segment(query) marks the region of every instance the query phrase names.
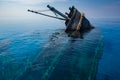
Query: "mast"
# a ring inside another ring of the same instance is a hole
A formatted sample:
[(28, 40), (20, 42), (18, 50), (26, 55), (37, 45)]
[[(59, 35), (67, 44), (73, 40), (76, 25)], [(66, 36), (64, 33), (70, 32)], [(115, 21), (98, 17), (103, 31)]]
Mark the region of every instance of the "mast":
[(55, 13), (56, 13), (61, 16), (67, 20), (68, 18), (68, 17), (53, 7), (49, 5), (47, 5), (48, 8)]
[(49, 17), (54, 18), (61, 20), (66, 20), (64, 21), (68, 20), (68, 17), (53, 7), (52, 7), (49, 5), (46, 6), (53, 12), (61, 16), (63, 18), (53, 16), (46, 14), (44, 14), (38, 11), (30, 10), (28, 8), (28, 12), (30, 12), (38, 14)]
[(66, 19), (53, 16), (41, 13), (37, 11), (31, 10), (28, 9), (28, 12), (30, 12), (38, 14), (49, 17), (54, 18), (61, 20), (66, 20)]

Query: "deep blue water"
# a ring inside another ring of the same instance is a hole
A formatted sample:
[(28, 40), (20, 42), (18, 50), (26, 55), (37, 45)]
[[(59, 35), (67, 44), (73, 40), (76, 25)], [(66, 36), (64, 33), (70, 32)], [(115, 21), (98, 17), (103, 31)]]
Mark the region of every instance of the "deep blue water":
[[(35, 21), (1, 21), (0, 26), (0, 65), (1, 63), (0, 69), (1, 73), (0, 71), (0, 79), (5, 80), (10, 80), (17, 76), (22, 74), (27, 68), (28, 66), (32, 64), (32, 63), (40, 52), (41, 52), (43, 48), (47, 46), (46, 43), (49, 39), (50, 38), (49, 36), (57, 29), (63, 29), (65, 28), (64, 23), (62, 23), (58, 21), (51, 21), (49, 24), (47, 21), (43, 23), (44, 22), (40, 22), (37, 20)], [(96, 80), (120, 80), (120, 69), (119, 71), (120, 65), (120, 42), (120, 21), (118, 20), (92, 20), (93, 25), (101, 29), (101, 33), (103, 34), (104, 38), (104, 47), (103, 54), (99, 62), (98, 69), (97, 73)], [(16, 63), (20, 65), (19, 66), (17, 65), (16, 64)], [(20, 68), (22, 67), (27, 67), (25, 68)], [(12, 69), (13, 71), (11, 72), (10, 70)], [(10, 76), (13, 75), (15, 76)], [(9, 66), (9, 70), (8, 68)]]
[(120, 65), (120, 20), (113, 20), (115, 19), (111, 20), (113, 19), (105, 20), (104, 19), (102, 20), (95, 21), (95, 24), (96, 26), (101, 28), (103, 36), (104, 36), (104, 50), (103, 54), (99, 63), (97, 78), (97, 80), (120, 80), (120, 69), (119, 71)]

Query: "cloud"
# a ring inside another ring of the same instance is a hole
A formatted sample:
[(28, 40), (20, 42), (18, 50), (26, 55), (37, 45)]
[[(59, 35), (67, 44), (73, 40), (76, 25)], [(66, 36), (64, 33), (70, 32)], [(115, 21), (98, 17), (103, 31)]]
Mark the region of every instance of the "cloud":
[(9, 2), (13, 3), (16, 2), (14, 3), (26, 4), (33, 5), (43, 3), (48, 3), (61, 1), (67, 1), (65, 0), (1, 0), (0, 2), (7, 2), (11, 3)]

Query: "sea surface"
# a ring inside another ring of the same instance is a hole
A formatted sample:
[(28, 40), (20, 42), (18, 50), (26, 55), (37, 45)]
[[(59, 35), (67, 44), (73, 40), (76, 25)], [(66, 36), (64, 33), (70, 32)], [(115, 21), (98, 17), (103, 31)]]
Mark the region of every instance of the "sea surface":
[(95, 25), (100, 28), (101, 28), (102, 33), (104, 37), (104, 49), (103, 54), (99, 62), (98, 72), (97, 75), (96, 80), (120, 80), (120, 69), (119, 71), (120, 65), (120, 36), (119, 38), (120, 34), (120, 20), (118, 19), (100, 19), (102, 20), (97, 20), (95, 21), (94, 19)]
[[(37, 63), (37, 61), (43, 61), (44, 62), (44, 58), (39, 58), (40, 60), (36, 59), (40, 56), (39, 55), (44, 53), (47, 54), (51, 51), (51, 54), (54, 55), (53, 53), (58, 53), (56, 52), (61, 50), (61, 51), (58, 56), (53, 59), (56, 59), (49, 64), (52, 64), (52, 68), (48, 67), (47, 69), (51, 73), (47, 73), (47, 71), (43, 77), (43, 78), (50, 74), (54, 77), (54, 76), (51, 72), (51, 71), (54, 67), (59, 61), (57, 61), (62, 52), (65, 53), (70, 53), (71, 52), (67, 52), (69, 50), (75, 52), (75, 51), (77, 47), (82, 46), (85, 46), (83, 47), (88, 48), (92, 45), (94, 49), (93, 42), (90, 43), (90, 41), (95, 41), (91, 38), (95, 39), (96, 43), (97, 43), (95, 34), (98, 35), (103, 36), (103, 40), (104, 44), (103, 51), (99, 60), (97, 60), (98, 66), (97, 64), (98, 67), (95, 72), (96, 74), (96, 80), (120, 80), (120, 53), (120, 22), (119, 20), (105, 19), (97, 19), (91, 20), (91, 22), (97, 29), (93, 31), (89, 36), (85, 36), (85, 41), (82, 39), (76, 41), (72, 39), (73, 43), (70, 42), (71, 39), (67, 38), (65, 40), (66, 35), (61, 38), (59, 39), (61, 40), (55, 40), (58, 38), (55, 36), (51, 34), (59, 34), (58, 32), (60, 31), (64, 31), (65, 27), (64, 22), (60, 21), (52, 21), (52, 18), (50, 22), (49, 20), (45, 21), (31, 20), (30, 21), (16, 20), (0, 20), (0, 69), (0, 80), (14, 80), (25, 79), (25, 77), (25, 76), (29, 78), (26, 78), (27, 79), (32, 80), (36, 77), (30, 77), (29, 76), (29, 68), (33, 75), (34, 73), (35, 72), (31, 70), (30, 66), (34, 64), (34, 62)], [(89, 58), (92, 60), (90, 55), (86, 57), (85, 56), (81, 57), (76, 57), (77, 59), (74, 58), (73, 61), (77, 60), (81, 61), (82, 59)], [(91, 44), (87, 46), (86, 46), (82, 44), (78, 46), (77, 42), (78, 43), (80, 44), (78, 41), (82, 41), (80, 42)], [(78, 79), (79, 72), (75, 72), (74, 77), (78, 77), (75, 79)], [(41, 70), (41, 74), (44, 69), (39, 67), (33, 69)], [(84, 72), (83, 80), (87, 80), (84, 78), (87, 76)], [(61, 69), (58, 67), (62, 64), (58, 64), (57, 68), (54, 70)], [(89, 66), (84, 68), (82, 67), (80, 68), (88, 70)], [(89, 52), (89, 48), (86, 53), (88, 53), (92, 54), (94, 52)], [(77, 49), (77, 54), (82, 48), (80, 49)], [(59, 41), (57, 42), (51, 42), (50, 40), (54, 41)], [(97, 34), (97, 31), (98, 29), (98, 31), (101, 34)], [(40, 72), (36, 71), (35, 73), (39, 72), (38, 73), (40, 76)], [(64, 59), (65, 55), (60, 59)], [(53, 48), (48, 48), (53, 45)], [(84, 63), (79, 64), (84, 66)], [(81, 55), (74, 55), (76, 56), (83, 56)], [(62, 65), (68, 67), (69, 63), (67, 66), (66, 65)], [(50, 65), (45, 62), (47, 65), (46, 66)], [(72, 63), (71, 65), (75, 65), (75, 62), (74, 64)], [(49, 49), (56, 49), (54, 50), (50, 51), (52, 50)], [(53, 73), (56, 74), (55, 70)], [(52, 59), (54, 58), (48, 58), (50, 59), (48, 60)], [(87, 64), (88, 60), (87, 62), (86, 60), (86, 66)], [(67, 51), (65, 52), (64, 51), (67, 49)], [(53, 37), (55, 38), (51, 38), (51, 36)], [(69, 45), (69, 47), (67, 46), (65, 45)], [(77, 58), (81, 58), (80, 60)], [(57, 33), (54, 32), (58, 31)], [(70, 80), (72, 80), (75, 78), (71, 77), (74, 78)], [(73, 55), (72, 52), (71, 55)], [(57, 78), (58, 77), (54, 78), (57, 79)], [(93, 37), (88, 37), (91, 36)], [(75, 41), (76, 43), (73, 42)], [(44, 55), (47, 56), (49, 55)], [(69, 69), (64, 69), (67, 70)], [(77, 75), (75, 74), (78, 73)], [(83, 75), (83, 74), (79, 74), (82, 75)], [(65, 75), (60, 75), (63, 76)]]

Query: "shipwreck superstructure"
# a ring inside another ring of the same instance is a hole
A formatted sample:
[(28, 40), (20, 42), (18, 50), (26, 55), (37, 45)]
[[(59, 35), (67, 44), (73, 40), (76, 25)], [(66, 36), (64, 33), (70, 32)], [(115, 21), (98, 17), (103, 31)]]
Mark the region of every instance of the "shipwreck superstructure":
[(56, 14), (60, 15), (62, 17), (57, 17), (45, 14), (42, 13), (37, 11), (31, 10), (27, 10), (30, 12), (31, 12), (42, 15), (47, 16), (49, 17), (58, 19), (66, 21), (65, 22), (66, 27), (65, 32), (68, 33), (73, 34), (73, 32), (81, 33), (87, 30), (89, 30), (93, 28), (94, 28), (89, 21), (85, 16), (84, 13), (79, 12), (74, 6), (73, 6), (69, 8), (70, 12), (68, 14), (67, 12), (64, 14), (59, 11), (53, 7), (52, 7), (49, 5), (46, 6), (50, 9), (50, 10)]

